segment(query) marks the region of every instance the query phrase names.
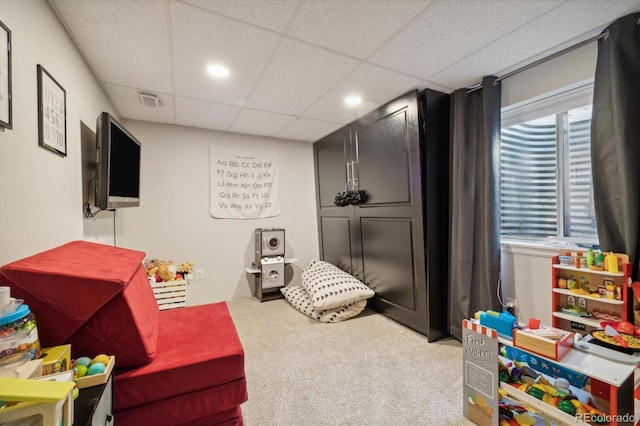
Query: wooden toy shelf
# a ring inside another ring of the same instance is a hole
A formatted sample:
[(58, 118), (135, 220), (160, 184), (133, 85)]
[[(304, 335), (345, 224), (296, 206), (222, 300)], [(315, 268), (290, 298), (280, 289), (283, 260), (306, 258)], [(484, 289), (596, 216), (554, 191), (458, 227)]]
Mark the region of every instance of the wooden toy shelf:
[[(578, 267), (560, 264), (559, 256), (552, 256), (552, 277), (551, 281), (552, 293), (552, 326), (558, 328), (585, 334), (599, 328), (601, 322), (606, 321), (618, 322), (623, 321), (633, 322), (630, 285), (631, 281), (631, 266), (626, 255), (616, 254), (619, 260), (620, 272), (612, 272), (600, 270), (594, 270), (587, 267)], [(559, 288), (559, 282), (568, 282), (572, 277), (581, 288), (587, 287), (590, 293), (584, 294), (574, 292), (567, 288)], [(615, 289), (611, 292), (606, 289), (607, 284)], [(560, 253), (565, 255), (565, 249)]]

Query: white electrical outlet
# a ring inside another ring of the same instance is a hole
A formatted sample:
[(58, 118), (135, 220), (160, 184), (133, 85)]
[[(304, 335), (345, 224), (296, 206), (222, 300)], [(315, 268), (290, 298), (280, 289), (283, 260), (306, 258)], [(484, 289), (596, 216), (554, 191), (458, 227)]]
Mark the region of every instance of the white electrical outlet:
[(515, 299), (507, 298), (506, 301), (505, 306), (509, 312), (510, 310), (514, 316), (517, 316), (517, 300)]
[(195, 276), (196, 280), (203, 280), (204, 278), (204, 274), (203, 269), (196, 269), (195, 272)]

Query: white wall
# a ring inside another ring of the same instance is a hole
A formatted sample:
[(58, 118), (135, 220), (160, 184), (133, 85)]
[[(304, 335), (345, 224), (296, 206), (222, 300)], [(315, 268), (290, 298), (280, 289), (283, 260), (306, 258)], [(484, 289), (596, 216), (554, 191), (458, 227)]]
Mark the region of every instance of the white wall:
[(551, 258), (559, 253), (560, 247), (547, 247), (530, 243), (518, 243), (513, 242), (506, 244), (502, 244), (501, 256), (502, 262), (501, 278), (503, 285), (503, 298), (517, 299), (517, 315), (520, 321), (527, 322), (529, 318), (538, 318), (545, 324), (552, 324), (552, 308), (551, 303), (552, 273)]
[[(254, 228), (278, 227), (285, 229), (286, 257), (298, 258), (299, 262), (287, 267), (286, 275), (289, 281), (299, 282), (301, 270), (308, 265), (309, 259), (319, 256), (312, 144), (300, 142), (133, 121), (122, 122), (142, 143), (141, 207), (120, 210), (117, 214), (123, 214), (121, 245), (145, 251), (149, 256), (179, 263), (190, 261), (195, 263), (195, 267), (204, 270), (204, 280), (191, 281), (188, 288), (188, 304), (192, 305), (241, 297), (250, 297), (253, 292), (253, 275), (246, 272), (254, 257)], [(247, 220), (214, 218), (210, 215), (209, 148), (213, 144), (242, 149), (276, 151), (279, 157), (279, 182), (281, 214), (277, 217)], [(107, 212), (104, 220), (112, 221), (111, 213)]]
[[(13, 130), (0, 130), (0, 265), (73, 240), (84, 238), (82, 208), (80, 129), (81, 120), (94, 129), (97, 115), (103, 110), (113, 112), (112, 105), (45, 0), (0, 0), (0, 19), (12, 32)], [(62, 157), (38, 146), (37, 93), (37, 64), (41, 64), (66, 89), (67, 113), (67, 157)]]

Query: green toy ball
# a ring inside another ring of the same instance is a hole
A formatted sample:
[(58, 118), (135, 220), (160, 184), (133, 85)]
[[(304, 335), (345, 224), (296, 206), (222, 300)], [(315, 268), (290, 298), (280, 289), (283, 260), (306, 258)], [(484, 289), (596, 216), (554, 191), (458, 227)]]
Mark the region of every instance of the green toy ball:
[(77, 376), (78, 378), (83, 377), (86, 375), (87, 375), (88, 370), (87, 366), (83, 365), (77, 365), (76, 368), (77, 372)]

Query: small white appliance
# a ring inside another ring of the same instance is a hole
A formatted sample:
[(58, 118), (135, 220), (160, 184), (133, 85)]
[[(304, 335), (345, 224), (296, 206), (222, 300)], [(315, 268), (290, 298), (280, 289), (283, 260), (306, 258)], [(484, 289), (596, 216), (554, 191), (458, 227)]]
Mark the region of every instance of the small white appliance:
[(285, 254), (285, 230), (281, 228), (272, 228), (268, 229), (258, 228), (255, 231), (255, 256), (256, 264), (259, 264), (259, 259), (263, 257), (284, 256)]
[(265, 257), (261, 259), (261, 267), (262, 287), (263, 289), (272, 288), (276, 288), (284, 286), (284, 268), (285, 262), (284, 257), (280, 256), (274, 257)]

